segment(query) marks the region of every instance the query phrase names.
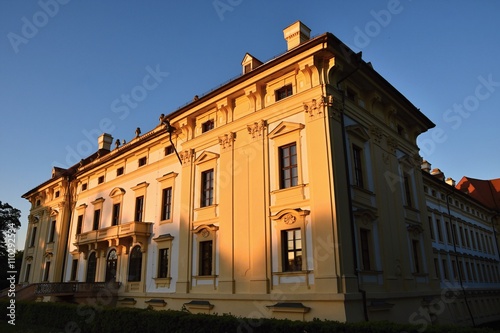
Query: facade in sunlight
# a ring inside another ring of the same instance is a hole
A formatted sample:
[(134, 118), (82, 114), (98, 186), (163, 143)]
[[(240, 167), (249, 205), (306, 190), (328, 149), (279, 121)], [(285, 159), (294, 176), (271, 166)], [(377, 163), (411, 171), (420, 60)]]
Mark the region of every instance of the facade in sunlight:
[[(345, 321), (388, 320), (414, 323), (457, 322), (464, 314), (447, 303), (442, 313), (436, 314), (435, 305), (443, 301), (443, 290), (449, 291), (441, 271), (436, 275), (435, 257), (441, 265), (444, 255), (451, 270), (455, 250), (436, 242), (436, 230), (429, 229), (430, 217), (445, 214), (438, 199), (423, 190), (448, 186), (423, 172), (415, 138), (435, 125), (358, 55), (328, 32), (310, 39), (310, 29), (299, 21), (284, 30), (288, 51), (264, 63), (247, 52), (241, 64), (242, 75), (166, 116), (161, 115), (157, 126), (141, 136), (140, 131), (127, 144), (116, 143), (108, 133), (99, 136), (99, 151), (67, 170), (55, 169), (52, 178), (24, 195), (32, 204), (20, 283), (41, 286), (36, 294), (40, 300), (66, 300), (76, 296), (74, 291), (100, 283), (119, 282), (114, 302), (119, 306), (149, 307), (207, 313), (228, 313), (244, 317), (270, 317), (309, 320), (317, 318)], [(490, 267), (490, 280), (481, 285), (480, 297), (487, 296), (493, 306), (499, 302), (498, 247), (490, 248), (476, 263)], [(477, 222), (477, 230), (497, 243), (492, 224), (497, 215), (460, 191), (455, 191), (488, 218)]]

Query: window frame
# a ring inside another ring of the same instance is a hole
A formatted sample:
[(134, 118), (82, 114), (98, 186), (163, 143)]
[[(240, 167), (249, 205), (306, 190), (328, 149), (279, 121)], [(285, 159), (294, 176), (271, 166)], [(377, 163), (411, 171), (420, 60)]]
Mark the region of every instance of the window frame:
[[(175, 182), (175, 180), (178, 174), (174, 172), (170, 172), (156, 179), (159, 184), (159, 190), (158, 194), (161, 199), (161, 203), (159, 209), (158, 215), (160, 220), (160, 224), (173, 222), (174, 206)], [(170, 214), (167, 219), (165, 219), (164, 204), (164, 190), (168, 189), (169, 187), (171, 192), (170, 199)]]
[(214, 203), (215, 181), (215, 170), (213, 168), (202, 171), (200, 175), (201, 179), (200, 194), (200, 208), (212, 206)]
[[(279, 189), (285, 189), (297, 186), (299, 185), (299, 174), (298, 168), (299, 160), (298, 162), (297, 142), (292, 142), (278, 147), (279, 171)], [(295, 164), (293, 164), (293, 160), (292, 156), (295, 156)], [(286, 181), (288, 181), (291, 183), (287, 186)], [(292, 154), (292, 148), (295, 151)], [(295, 169), (295, 175), (293, 174)], [(285, 151), (287, 153), (285, 156)]]
[[(142, 276), (143, 256), (142, 247), (139, 245), (134, 245), (130, 251), (128, 263), (127, 282), (142, 282)], [(137, 255), (140, 254), (138, 257), (134, 257), (134, 255)], [(132, 273), (136, 273), (133, 276)]]
[[(173, 244), (174, 237), (169, 234), (164, 234), (152, 239), (156, 242), (158, 251), (158, 257), (157, 259), (158, 267), (156, 271), (156, 277), (154, 278), (157, 288), (161, 287), (165, 287), (169, 288), (171, 281), (171, 263)], [(160, 277), (160, 262), (161, 264), (160, 251), (165, 249), (167, 252), (167, 256), (168, 260), (166, 270), (166, 277)]]
[(275, 98), (275, 102), (277, 102), (287, 98), (288, 97), (293, 96), (293, 84), (289, 83), (289, 84), (284, 85), (274, 91)]

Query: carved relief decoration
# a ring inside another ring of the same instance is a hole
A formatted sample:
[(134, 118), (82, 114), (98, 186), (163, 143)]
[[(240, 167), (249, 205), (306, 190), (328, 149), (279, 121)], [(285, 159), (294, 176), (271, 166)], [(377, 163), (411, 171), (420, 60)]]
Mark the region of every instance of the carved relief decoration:
[(383, 136), (382, 131), (380, 128), (374, 125), (370, 127), (370, 132), (374, 142), (378, 144), (380, 144)]
[(255, 122), (252, 124), (247, 126), (248, 133), (254, 138), (262, 136), (263, 132), (266, 127), (267, 123), (263, 120), (258, 121), (260, 122)]
[(185, 150), (181, 152), (180, 153), (179, 155), (183, 165), (186, 165), (190, 163), (193, 156), (192, 151), (190, 150)]
[(416, 237), (423, 232), (423, 227), (420, 225), (413, 224), (409, 224), (408, 226), (407, 224), (407, 230), (415, 237)]
[(283, 216), (283, 221), (284, 223), (289, 225), (295, 223), (296, 219), (297, 218), (293, 215), (289, 213), (287, 213), (287, 214)]
[(232, 146), (232, 142), (235, 140), (236, 134), (236, 133), (231, 132), (228, 134), (226, 134), (222, 136), (219, 136), (219, 143), (223, 149), (227, 148)]
[(396, 139), (392, 137), (387, 137), (387, 147), (390, 152), (395, 153), (398, 146), (398, 143)]

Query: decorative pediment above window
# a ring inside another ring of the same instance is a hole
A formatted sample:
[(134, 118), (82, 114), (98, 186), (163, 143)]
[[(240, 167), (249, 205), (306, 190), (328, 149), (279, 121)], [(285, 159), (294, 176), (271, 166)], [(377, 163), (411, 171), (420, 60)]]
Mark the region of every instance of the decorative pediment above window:
[(310, 211), (308, 210), (303, 210), (299, 208), (297, 209), (284, 209), (275, 214), (276, 215), (271, 216), (271, 219), (275, 221), (280, 221), (286, 224), (290, 225), (295, 223), (300, 220), (303, 221), (305, 217), (305, 216), (309, 215)]
[(52, 209), (50, 215), (52, 217), (57, 217), (57, 216), (59, 213), (59, 211), (54, 209)]
[(357, 221), (359, 221), (364, 225), (366, 226), (373, 223), (377, 218), (377, 216), (372, 210), (366, 209), (363, 209), (353, 212), (353, 214)]
[(206, 238), (212, 233), (218, 230), (219, 228), (219, 227), (213, 224), (209, 224), (211, 225), (201, 225), (197, 227), (194, 229), (193, 230), (194, 233), (200, 235), (205, 238)]
[(370, 139), (370, 135), (368, 133), (365, 128), (364, 129), (361, 125), (355, 124), (357, 125), (351, 125), (346, 127), (346, 131), (351, 135), (356, 137), (364, 141), (365, 142), (369, 140)]
[(410, 233), (415, 237), (419, 237), (417, 236), (423, 232), (423, 227), (420, 225), (414, 224), (410, 224), (406, 226), (409, 233)]
[(269, 137), (271, 139), (273, 139), (278, 136), (293, 132), (294, 131), (299, 131), (305, 127), (305, 125), (300, 123), (286, 122), (281, 122), (274, 130), (270, 132)]
[(109, 197), (114, 198), (119, 196), (123, 196), (126, 192), (123, 188), (116, 187), (110, 192)]
[(219, 155), (215, 153), (206, 151), (203, 151), (200, 156), (195, 160), (195, 164), (199, 164), (215, 159), (219, 157)]

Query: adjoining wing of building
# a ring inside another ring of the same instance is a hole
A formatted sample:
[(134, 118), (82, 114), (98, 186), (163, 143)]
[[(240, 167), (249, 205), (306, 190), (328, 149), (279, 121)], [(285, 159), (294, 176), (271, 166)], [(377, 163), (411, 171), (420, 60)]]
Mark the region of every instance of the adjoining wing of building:
[(52, 178), (23, 195), (32, 205), (20, 281), (24, 286), (18, 294), (31, 299), (81, 302), (105, 288), (112, 293), (107, 301), (120, 306), (148, 307), (209, 313), (229, 313), (244, 317), (270, 317), (309, 320), (317, 318), (345, 321), (386, 320), (415, 323), (476, 323), (500, 319), (498, 230), (499, 211), (423, 170), (416, 137), (434, 126), (431, 121), (357, 54), (328, 32), (310, 39), (310, 29), (299, 21), (284, 29), (288, 51), (264, 63), (248, 53), (243, 57), (241, 76), (161, 118), (156, 127), (120, 146), (106, 133), (99, 137), (99, 151), (69, 169), (54, 168)]

